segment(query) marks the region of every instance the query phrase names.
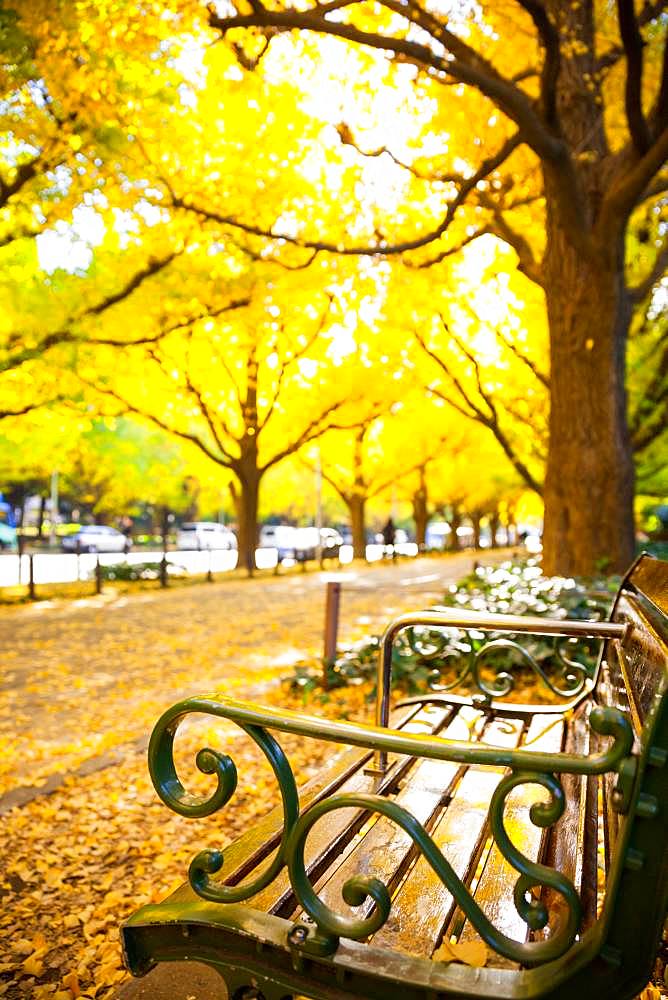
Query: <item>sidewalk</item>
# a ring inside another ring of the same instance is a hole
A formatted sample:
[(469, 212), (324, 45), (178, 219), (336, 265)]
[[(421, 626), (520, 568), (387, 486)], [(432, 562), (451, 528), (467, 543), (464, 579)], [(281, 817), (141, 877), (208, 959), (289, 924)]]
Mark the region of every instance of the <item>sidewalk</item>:
[[(266, 698), (297, 658), (322, 654), (325, 586), (332, 573), (311, 573), (123, 597), (8, 609), (1, 614), (1, 651), (5, 671), (0, 691), (0, 781), (0, 842), (4, 847), (0, 937), (6, 945), (0, 983), (8, 1000), (51, 995), (55, 984), (59, 996), (95, 996), (96, 1000), (222, 1000), (225, 994), (217, 978), (199, 967), (163, 965), (143, 980), (131, 981), (120, 965), (118, 926), (140, 905), (163, 898), (184, 881), (191, 856), (208, 841), (224, 845), (275, 804), (275, 784), (264, 776), (265, 761), (236, 726), (224, 725), (204, 737), (225, 749), (241, 767), (233, 808), (195, 824), (169, 812), (155, 796), (147, 772), (144, 749), (153, 724), (162, 711), (183, 696), (215, 690), (250, 700)], [(438, 602), (447, 587), (472, 569), (474, 555), (470, 553), (349, 569), (335, 575), (342, 581), (340, 643), (380, 631), (395, 615)], [(294, 738), (284, 744), (299, 783), (309, 779), (327, 754), (323, 745)], [(183, 736), (184, 781), (195, 783), (192, 764), (203, 734), (195, 726)], [(484, 556), (497, 561), (508, 556), (500, 552)]]

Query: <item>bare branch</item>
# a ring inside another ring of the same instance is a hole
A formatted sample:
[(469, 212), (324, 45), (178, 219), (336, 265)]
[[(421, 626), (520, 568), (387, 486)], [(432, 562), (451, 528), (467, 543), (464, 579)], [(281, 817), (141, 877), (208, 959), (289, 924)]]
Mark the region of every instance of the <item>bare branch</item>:
[(533, 282), (542, 287), (543, 279), (540, 267), (534, 256), (532, 249), (527, 239), (520, 233), (512, 227), (503, 213), (502, 207), (491, 197), (484, 192), (480, 192), (478, 196), (481, 204), (491, 212), (493, 219), (493, 224), (488, 225), (488, 229), (513, 248), (517, 254), (519, 270), (527, 276)]
[(500, 425), (496, 406), (488, 392), (483, 387), (479, 364), (473, 356), (452, 333), (442, 315), (441, 320), (446, 331), (473, 364), (479, 393), (487, 409), (485, 410), (473, 400), (460, 381), (441, 357), (427, 345), (424, 339), (418, 331), (413, 331), (417, 341), (423, 350), (437, 365), (457, 392), (470, 411), (452, 401), (451, 397), (439, 391), (437, 387), (430, 386), (430, 391), (461, 413), (480, 423), (491, 431), (508, 459), (527, 486), (540, 494), (541, 486), (516, 453), (507, 436)]
[[(666, 0), (654, 0), (654, 2), (646, 2), (637, 17), (636, 22), (639, 28), (643, 27), (659, 16), (666, 7)], [(624, 45), (615, 45), (606, 52), (601, 55), (597, 61), (595, 69), (599, 73), (613, 66), (625, 55)]]
[(564, 143), (548, 131), (535, 110), (529, 97), (509, 80), (505, 79), (484, 59), (455, 34), (451, 32), (434, 17), (415, 4), (406, 6), (399, 0), (381, 0), (384, 6), (429, 32), (438, 44), (444, 46), (452, 54), (451, 58), (441, 56), (427, 46), (407, 38), (390, 36), (363, 30), (347, 22), (327, 20), (322, 5), (316, 4), (305, 12), (294, 9), (254, 11), (250, 14), (220, 17), (210, 10), (209, 25), (224, 34), (234, 28), (249, 27), (272, 28), (281, 32), (301, 29), (342, 38), (369, 47), (393, 53), (457, 79), (474, 87), (491, 100), (521, 129), (524, 139), (542, 158), (554, 161), (561, 160), (565, 154)]
[[(471, 191), (484, 179), (509, 157), (521, 142), (520, 134), (516, 133), (505, 142), (497, 153), (483, 161), (477, 171), (468, 178), (460, 178), (460, 187), (456, 197), (449, 203), (445, 216), (437, 227), (422, 237), (391, 245), (382, 239), (374, 244), (348, 247), (325, 241), (315, 241), (263, 229), (257, 225), (245, 223), (205, 207), (193, 204), (178, 196), (173, 195), (173, 203), (175, 207), (196, 213), (200, 216), (263, 238), (282, 241), (287, 243), (316, 251), (324, 251), (346, 256), (378, 256), (399, 255), (425, 246), (441, 237), (450, 225), (457, 211)], [(461, 246), (475, 238), (470, 236)], [(437, 259), (441, 260), (447, 253)]]
[(267, 460), (261, 468), (262, 473), (292, 454), (311, 441), (316, 439), (329, 430), (349, 430), (360, 426), (360, 420), (356, 419), (351, 422), (338, 422), (333, 419), (333, 415), (344, 406), (352, 400), (347, 396), (332, 403), (316, 417), (308, 423), (302, 431), (271, 458)]
[(652, 113), (651, 119), (655, 135), (668, 125), (668, 34), (667, 32), (664, 42), (661, 81), (655, 107)]
[(633, 0), (617, 0), (618, 21), (626, 59), (625, 109), (629, 129), (634, 146), (639, 155), (643, 156), (650, 148), (651, 140), (649, 129), (643, 113), (642, 104), (643, 40), (635, 17)]
[(168, 424), (160, 418), (135, 406), (119, 394), (107, 386), (101, 386), (87, 380), (78, 375), (79, 380), (102, 395), (115, 399), (123, 408), (125, 412), (132, 413), (149, 421), (162, 430), (194, 445), (218, 465), (234, 470), (233, 460), (229, 460), (213, 451), (198, 435), (183, 431)]
[(611, 188), (610, 192), (604, 200), (599, 219), (599, 224), (604, 232), (616, 219), (627, 217), (644, 194), (657, 173), (663, 168), (668, 157), (668, 126), (666, 126), (643, 157), (636, 162)]
[(4, 181), (0, 177), (0, 209), (4, 208), (12, 197), (17, 193), (37, 175), (37, 166), (42, 158), (38, 156), (28, 161), (19, 164), (15, 169), (15, 173), (14, 178), (10, 181)]
[(267, 413), (263, 421), (259, 423), (258, 434), (266, 427), (275, 411), (274, 409), (279, 398), (284, 377), (288, 368), (300, 360), (318, 339), (324, 327), (326, 320), (330, 313), (333, 302), (333, 296), (327, 294), (328, 304), (311, 334), (297, 351), (293, 352), (290, 358), (284, 358), (279, 371), (271, 401), (267, 407)]
[(532, 373), (539, 382), (549, 390), (550, 386), (550, 380), (547, 374), (541, 370), (535, 362), (530, 357), (520, 350), (516, 343), (500, 329), (496, 329), (496, 333), (498, 337), (504, 344)]
[(524, 8), (531, 17), (537, 29), (545, 51), (545, 58), (541, 78), (541, 97), (545, 119), (549, 127), (556, 131), (558, 127), (557, 106), (557, 86), (561, 60), (558, 32), (550, 20), (542, 3), (535, 0), (519, 0), (520, 6)]
[(665, 432), (668, 422), (668, 343), (664, 343), (662, 355), (651, 379), (645, 387), (636, 410), (629, 422), (629, 429), (634, 453), (638, 454), (648, 447)]
[(6, 418), (22, 416), (34, 410), (57, 403), (65, 401), (65, 397), (58, 395), (39, 401), (34, 401), (16, 409), (6, 408), (0, 409), (0, 420)]
[(127, 298), (142, 285), (145, 280), (163, 270), (179, 255), (176, 250), (161, 259), (151, 258), (145, 267), (134, 274), (125, 285), (115, 292), (104, 298), (98, 303), (84, 310), (78, 318), (91, 315), (98, 315)]

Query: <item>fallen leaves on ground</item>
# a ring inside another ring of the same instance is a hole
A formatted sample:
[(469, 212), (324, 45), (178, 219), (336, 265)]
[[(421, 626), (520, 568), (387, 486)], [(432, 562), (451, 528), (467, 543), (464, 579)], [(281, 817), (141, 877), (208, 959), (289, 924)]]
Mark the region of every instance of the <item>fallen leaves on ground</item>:
[[(243, 698), (286, 703), (278, 680), (294, 660), (317, 654), (322, 642), (324, 587), (312, 575), (229, 586), (225, 584), (138, 596), (103, 606), (13, 609), (4, 613), (3, 686), (0, 697), (0, 795), (18, 786), (37, 786), (60, 774), (63, 784), (52, 794), (41, 795), (0, 817), (0, 941), (0, 997), (10, 1000), (110, 1000), (124, 977), (118, 933), (121, 922), (142, 904), (160, 900), (185, 880), (189, 862), (199, 849), (227, 844), (280, 800), (275, 779), (254, 744), (230, 724), (190, 726), (180, 741), (180, 759), (188, 764), (183, 780), (189, 788), (206, 789), (212, 779), (194, 770), (195, 752), (208, 743), (230, 754), (239, 768), (239, 785), (231, 803), (217, 815), (194, 822), (171, 813), (157, 798), (148, 776), (145, 754), (138, 750), (162, 710), (185, 696), (215, 690)], [(380, 596), (373, 586), (342, 599), (342, 640), (351, 642), (383, 626), (391, 615), (431, 602), (398, 584)], [(299, 783), (310, 779), (332, 748), (286, 736), (280, 738)], [(330, 703), (313, 707), (316, 714), (361, 716), (366, 709), (362, 690), (332, 693)], [(86, 775), (72, 773), (98, 756), (114, 751), (121, 762)]]

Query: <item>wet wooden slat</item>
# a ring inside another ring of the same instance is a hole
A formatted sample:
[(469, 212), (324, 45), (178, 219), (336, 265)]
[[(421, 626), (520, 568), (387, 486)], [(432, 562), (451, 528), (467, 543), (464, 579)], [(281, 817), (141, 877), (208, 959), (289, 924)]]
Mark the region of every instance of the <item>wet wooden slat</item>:
[[(566, 798), (566, 806), (563, 815), (550, 831), (545, 862), (548, 866), (560, 871), (572, 882), (581, 899), (583, 906), (583, 927), (588, 927), (596, 917), (597, 897), (596, 873), (598, 820), (597, 799), (598, 779), (594, 776), (579, 776), (565, 773), (561, 778)], [(567, 726), (563, 751), (587, 756), (591, 751), (591, 732), (588, 722), (588, 708), (577, 712)], [(559, 895), (547, 890), (545, 897), (547, 908), (551, 911)]]
[[(332, 859), (340, 859), (344, 854), (347, 846), (364, 822), (365, 814), (363, 810), (349, 808), (334, 811), (312, 828), (306, 843), (305, 856), (307, 872), (317, 879), (322, 871)], [(361, 768), (336, 789), (336, 794), (370, 793), (382, 794), (395, 786), (412, 764), (412, 758), (390, 755), (388, 759), (389, 769), (382, 778), (366, 774)], [(267, 888), (250, 899), (249, 905), (262, 910), (287, 917), (294, 909), (294, 898), (287, 872), (285, 868)], [(425, 706), (401, 727), (401, 732), (426, 735), (438, 732), (450, 719), (454, 710), (441, 706)]]
[[(475, 890), (475, 899), (498, 930), (515, 940), (522, 941), (526, 940), (527, 926), (515, 908), (513, 892), (518, 873), (501, 854), (494, 843), (486, 860), (484, 869)], [(535, 785), (526, 785), (518, 788), (509, 796), (504, 813), (505, 826), (514, 843), (521, 849), (523, 854), (532, 859), (539, 859), (545, 831), (531, 823), (529, 816), (529, 807), (535, 802), (545, 798), (545, 793)], [(528, 749), (546, 752), (558, 752), (562, 747), (564, 722), (553, 717), (537, 715), (532, 719), (524, 744)], [(459, 939), (463, 941), (478, 940), (476, 929), (467, 920)]]
[[(358, 874), (377, 876), (392, 893), (415, 852), (412, 838), (387, 818), (380, 817), (345, 860), (322, 883), (318, 893), (325, 903), (335, 909), (342, 906), (342, 889), (347, 880)], [(437, 813), (461, 769), (461, 764), (424, 758), (413, 765), (393, 801), (409, 811), (417, 821), (427, 827)], [(480, 719), (480, 713), (464, 709), (450, 724), (442, 735), (449, 739), (466, 739), (472, 726)], [(352, 912), (358, 917), (367, 916), (374, 905), (370, 900), (360, 907), (353, 908)]]
[[(454, 899), (424, 858), (419, 858), (395, 897), (390, 917), (373, 939), (374, 946), (395, 948), (428, 958), (440, 942), (441, 932), (448, 922), (454, 908)], [(502, 769), (471, 767), (465, 771), (445, 812), (430, 835), (461, 879), (468, 882), (472, 876), (486, 838), (486, 822), (491, 796), (503, 773)], [(523, 721), (496, 718), (488, 722), (479, 739), (479, 743), (514, 748), (519, 744), (523, 730)]]

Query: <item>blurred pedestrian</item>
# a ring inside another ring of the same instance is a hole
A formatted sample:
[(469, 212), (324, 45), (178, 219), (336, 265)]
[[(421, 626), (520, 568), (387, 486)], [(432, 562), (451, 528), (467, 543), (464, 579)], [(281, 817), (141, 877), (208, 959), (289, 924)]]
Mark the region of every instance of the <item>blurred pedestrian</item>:
[(384, 547), (384, 555), (390, 555), (393, 559), (395, 555), (394, 543), (395, 541), (396, 531), (392, 517), (389, 517), (382, 530), (382, 535)]

